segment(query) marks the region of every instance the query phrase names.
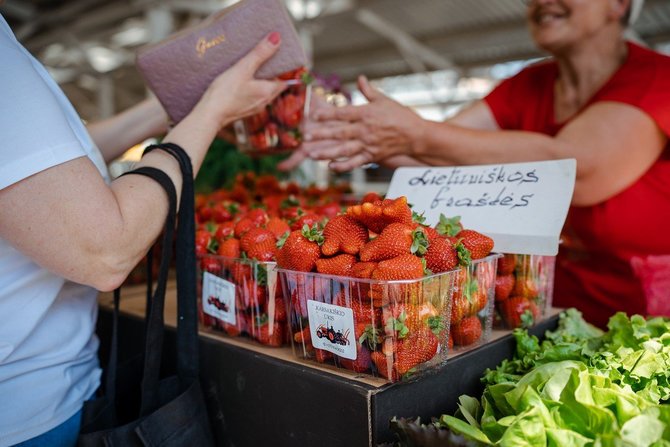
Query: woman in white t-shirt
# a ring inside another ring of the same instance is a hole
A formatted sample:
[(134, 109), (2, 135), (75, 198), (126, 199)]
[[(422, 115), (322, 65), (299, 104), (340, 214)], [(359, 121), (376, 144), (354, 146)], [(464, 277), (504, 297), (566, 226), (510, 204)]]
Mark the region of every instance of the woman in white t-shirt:
[[(77, 114), (45, 69), (18, 43), (4, 19), (0, 16), (0, 263), (0, 446), (73, 446), (76, 442), (82, 404), (98, 388), (100, 372), (96, 354), (98, 342), (94, 332), (97, 313), (96, 290), (109, 291), (119, 286), (159, 234), (167, 213), (167, 199), (160, 185), (142, 176), (125, 176), (110, 182), (105, 163), (119, 156), (126, 148), (166, 130), (166, 117), (157, 101), (148, 100), (111, 120), (85, 128)], [(283, 82), (254, 80), (256, 69), (277, 51), (280, 40), (279, 33), (272, 33), (242, 60), (214, 81), (191, 113), (165, 136), (164, 141), (180, 144), (190, 156), (196, 174), (217, 131), (233, 120), (259, 111), (283, 89)], [(171, 156), (158, 150), (147, 154), (138, 165), (159, 168), (170, 176), (179, 192), (182, 181), (179, 166)]]

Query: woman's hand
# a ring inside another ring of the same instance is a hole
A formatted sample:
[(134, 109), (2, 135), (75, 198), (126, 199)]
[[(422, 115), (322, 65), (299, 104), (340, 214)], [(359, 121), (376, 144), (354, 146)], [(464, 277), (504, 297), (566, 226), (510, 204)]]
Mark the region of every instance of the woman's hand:
[(378, 162), (392, 156), (411, 154), (414, 145), (419, 144), (424, 120), (413, 111), (386, 96), (370, 85), (367, 79), (362, 76), (358, 79), (359, 88), (370, 103), (362, 106), (348, 106), (337, 108), (322, 108), (312, 113), (316, 125), (306, 133), (302, 151), (312, 158), (333, 160), (329, 166), (336, 171), (345, 171), (370, 162)]
[(215, 79), (204, 94), (196, 108), (205, 110), (207, 114), (212, 114), (220, 128), (236, 120), (259, 112), (281, 92), (286, 88), (286, 84), (279, 80), (263, 80), (255, 79), (254, 75), (258, 69), (278, 51), (280, 42), (280, 36), (278, 32), (273, 32), (257, 44), (255, 48), (233, 66)]

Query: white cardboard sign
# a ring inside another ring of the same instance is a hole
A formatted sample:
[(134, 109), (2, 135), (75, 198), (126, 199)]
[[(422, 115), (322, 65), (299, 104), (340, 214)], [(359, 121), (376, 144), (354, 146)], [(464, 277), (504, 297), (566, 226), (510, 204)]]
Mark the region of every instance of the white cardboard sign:
[(319, 302), (312, 300), (307, 300), (308, 316), (311, 333), (312, 344), (315, 348), (325, 350), (347, 359), (356, 360), (357, 356), (353, 317), (353, 310), (349, 308)]
[(235, 307), (236, 303), (235, 296), (235, 284), (218, 277), (208, 272), (204, 272), (203, 276), (202, 297), (203, 312), (232, 325), (236, 325), (236, 312)]
[(426, 216), (426, 224), (435, 225), (439, 220), (440, 213), (449, 217), (460, 216), (464, 227), (473, 229), (492, 237), (495, 242), (494, 251), (505, 253), (549, 255), (557, 255), (561, 229), (565, 221), (573, 194), (576, 172), (576, 159), (567, 159), (552, 161), (472, 166), (400, 168), (395, 171), (387, 193), (388, 199), (405, 195), (415, 211)]

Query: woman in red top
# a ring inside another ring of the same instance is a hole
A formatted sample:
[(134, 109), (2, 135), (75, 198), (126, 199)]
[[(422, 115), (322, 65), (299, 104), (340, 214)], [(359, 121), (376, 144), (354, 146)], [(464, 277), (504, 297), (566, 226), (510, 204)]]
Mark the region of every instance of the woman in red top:
[(670, 58), (624, 41), (624, 29), (642, 5), (640, 0), (587, 0), (530, 0), (527, 15), (531, 35), (538, 46), (554, 58), (530, 67), (498, 86), (490, 95), (443, 124), (427, 121), (380, 93), (361, 78), (358, 84), (370, 102), (364, 106), (317, 110), (314, 117), (320, 124), (308, 132), (303, 150), (283, 165), (288, 168), (305, 156), (330, 160), (332, 169), (345, 170), (374, 161), (393, 166), (416, 164), (463, 165), (573, 158), (577, 160), (576, 186), (557, 265), (555, 305), (578, 307), (590, 321), (603, 326), (616, 310), (632, 313), (670, 315), (670, 150)]

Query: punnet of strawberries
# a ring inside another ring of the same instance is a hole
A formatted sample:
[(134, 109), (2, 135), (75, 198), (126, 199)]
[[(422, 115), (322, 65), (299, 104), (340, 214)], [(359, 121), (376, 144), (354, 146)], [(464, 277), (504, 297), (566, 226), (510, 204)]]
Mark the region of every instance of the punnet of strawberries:
[(250, 155), (259, 155), (279, 153), (295, 150), (302, 143), (302, 136), (301, 127), (304, 116), (307, 112), (310, 85), (313, 78), (307, 69), (303, 67), (283, 74), (279, 78), (292, 83), (274, 100), (262, 111), (239, 121), (234, 124), (239, 149)]
[(504, 254), (497, 262), (497, 270), (495, 284), (495, 305), (496, 313), (493, 326), (509, 329), (522, 327), (527, 328), (532, 326), (541, 319), (552, 300), (555, 262), (555, 256), (526, 255), (516, 254)]
[[(286, 326), (286, 308), (280, 284), (276, 283), (272, 271), (278, 250), (277, 242), (292, 231), (305, 225), (325, 224), (327, 218), (336, 216), (342, 209), (341, 204), (349, 190), (348, 184), (326, 188), (309, 187), (303, 188), (294, 183), (282, 184), (273, 176), (257, 176), (251, 173), (238, 174), (232, 188), (218, 190), (206, 195), (201, 194), (196, 197), (196, 209), (197, 227), (195, 244), (199, 270), (200, 321), (205, 327), (222, 331), (232, 336), (245, 335), (269, 346), (280, 346), (288, 342)], [(204, 273), (209, 273), (208, 279), (212, 281), (224, 280), (234, 288), (235, 306), (223, 302), (219, 296), (202, 296)]]
[[(492, 320), (489, 303), (493, 297), (496, 256), (490, 256), (494, 244), (492, 238), (471, 229), (464, 229), (457, 218), (441, 217), (440, 222), (432, 227), (425, 224), (422, 217), (413, 212), (405, 196), (387, 200), (371, 192), (358, 204), (349, 206), (345, 212), (330, 219), (324, 224), (306, 225), (292, 231), (282, 240), (276, 259), (284, 297), (290, 306), (288, 317), (294, 343), (302, 356), (359, 372), (371, 372), (392, 381), (415, 376), (417, 372), (444, 363), (451, 347), (474, 345), (486, 336)], [(342, 309), (349, 309), (353, 316), (353, 327), (339, 327), (347, 321), (320, 321), (310, 309), (315, 302), (335, 306), (330, 312), (346, 314)], [(340, 355), (344, 347), (356, 346), (355, 355)]]

